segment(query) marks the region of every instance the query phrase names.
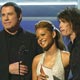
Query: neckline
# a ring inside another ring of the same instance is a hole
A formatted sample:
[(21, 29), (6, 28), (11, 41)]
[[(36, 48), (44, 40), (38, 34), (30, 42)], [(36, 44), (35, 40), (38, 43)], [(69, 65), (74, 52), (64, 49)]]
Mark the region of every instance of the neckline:
[(46, 53), (46, 51), (43, 55), (42, 65), (46, 68), (51, 69), (54, 69), (52, 68), (56, 65), (59, 53), (58, 55), (59, 52), (60, 54), (60, 48), (59, 50), (58, 48), (57, 53), (54, 63), (51, 68), (48, 67), (43, 64), (45, 59)]

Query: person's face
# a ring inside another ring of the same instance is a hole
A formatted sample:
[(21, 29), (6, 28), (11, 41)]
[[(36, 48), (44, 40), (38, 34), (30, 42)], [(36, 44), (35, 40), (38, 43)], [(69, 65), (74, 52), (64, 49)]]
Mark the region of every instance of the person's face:
[(3, 7), (1, 11), (2, 24), (3, 24), (4, 29), (10, 29), (16, 26), (17, 26), (17, 25), (19, 22), (20, 18), (18, 18), (14, 8), (15, 7), (9, 6), (5, 7)]
[(38, 43), (42, 48), (46, 50), (46, 48), (47, 50), (49, 46), (50, 48), (51, 43), (52, 45), (53, 39), (53, 34), (50, 32), (45, 28), (38, 28), (36, 31), (36, 35)]
[(70, 36), (72, 33), (72, 27), (71, 23), (70, 23), (63, 19), (60, 19), (59, 22), (60, 22), (59, 25), (61, 33), (63, 36)]

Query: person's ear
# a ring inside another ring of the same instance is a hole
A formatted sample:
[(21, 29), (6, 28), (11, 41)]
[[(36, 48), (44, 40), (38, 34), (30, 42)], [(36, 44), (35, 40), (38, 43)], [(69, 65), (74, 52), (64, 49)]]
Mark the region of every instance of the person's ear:
[(53, 31), (52, 35), (54, 39), (56, 36), (56, 31)]
[(20, 14), (19, 19), (20, 22), (22, 19), (22, 14)]

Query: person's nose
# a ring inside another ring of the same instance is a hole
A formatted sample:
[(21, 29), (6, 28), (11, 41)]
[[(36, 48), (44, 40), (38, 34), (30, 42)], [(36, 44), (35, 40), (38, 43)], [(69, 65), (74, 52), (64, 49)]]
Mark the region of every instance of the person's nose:
[(5, 15), (5, 21), (8, 21), (9, 19), (8, 15)]
[(63, 24), (61, 22), (59, 25), (60, 30), (63, 26)]
[(38, 42), (41, 42), (43, 38), (40, 36), (38, 40), (40, 41)]

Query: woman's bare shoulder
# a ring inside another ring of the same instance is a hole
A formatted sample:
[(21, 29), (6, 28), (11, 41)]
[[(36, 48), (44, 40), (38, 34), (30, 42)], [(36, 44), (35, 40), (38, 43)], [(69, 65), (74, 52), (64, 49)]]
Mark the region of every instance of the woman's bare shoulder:
[(62, 56), (65, 57), (63, 56), (68, 57), (70, 56), (70, 52), (66, 51), (62, 50), (64, 51), (61, 51)]
[(61, 51), (62, 60), (64, 67), (68, 66), (69, 64), (70, 53), (67, 51)]
[(38, 63), (42, 55), (42, 53), (37, 55), (33, 58), (33, 62), (35, 63)]

